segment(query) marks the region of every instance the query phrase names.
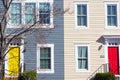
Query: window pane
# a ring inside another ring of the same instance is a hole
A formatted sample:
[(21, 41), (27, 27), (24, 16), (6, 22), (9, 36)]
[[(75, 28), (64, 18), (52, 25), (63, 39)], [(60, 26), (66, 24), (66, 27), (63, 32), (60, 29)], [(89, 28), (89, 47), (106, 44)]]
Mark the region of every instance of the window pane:
[(12, 3), (11, 6), (11, 13), (14, 14), (20, 14), (21, 12), (21, 4), (19, 3)]
[(17, 14), (11, 14), (11, 18), (10, 21), (11, 19), (11, 24), (14, 24), (21, 23), (21, 15)]
[(117, 26), (117, 5), (113, 4), (109, 4), (111, 5), (107, 5), (107, 25), (110, 26)]
[(35, 18), (36, 20), (35, 15), (31, 14), (25, 14), (25, 23), (26, 23), (30, 24), (35, 23)]
[(49, 59), (47, 60), (42, 60), (44, 59), (40, 60), (40, 69), (51, 69), (50, 63), (51, 64)]
[(40, 58), (45, 59), (50, 59), (51, 55), (50, 57), (51, 52), (50, 48), (40, 48)]
[(78, 69), (88, 69), (88, 65), (87, 67), (88, 63), (87, 65), (87, 60), (83, 60), (82, 59), (78, 60)]
[(81, 19), (81, 23), (83, 26), (87, 26), (87, 20), (86, 16), (82, 16)]
[(78, 62), (78, 69), (88, 69), (88, 47), (86, 46), (79, 46), (77, 47), (78, 49), (78, 60), (77, 58)]
[(80, 15), (81, 13), (81, 5), (77, 5), (77, 15)]
[(40, 10), (39, 13), (40, 23), (46, 24), (50, 24), (50, 3), (40, 3), (39, 6)]
[(82, 69), (88, 69), (87, 67), (88, 63), (87, 65), (87, 60), (82, 60)]
[(82, 5), (81, 12), (83, 15), (86, 15), (87, 12), (86, 5)]
[(107, 22), (108, 26), (111, 26), (111, 17), (109, 16), (107, 17), (108, 21), (107, 19), (108, 23)]
[(50, 69), (51, 67), (51, 48), (40, 48), (40, 68), (43, 69)]
[(78, 60), (78, 69), (82, 69), (82, 60)]
[(80, 15), (86, 15), (87, 13), (87, 6), (85, 5), (80, 4), (82, 5), (77, 5), (77, 14)]
[(113, 14), (111, 13), (112, 11), (111, 10), (111, 6), (109, 4), (107, 7), (107, 14), (109, 15)]
[(39, 5), (40, 11), (50, 11), (50, 3), (40, 3)]
[(108, 26), (117, 26), (117, 17), (115, 16), (109, 16), (107, 17), (108, 21)]
[(40, 23), (49, 24), (50, 24), (50, 14), (48, 14), (42, 13), (44, 14), (40, 14)]
[(80, 47), (78, 47), (78, 57), (82, 57), (82, 48)]
[(85, 16), (79, 16), (77, 17), (78, 25), (79, 26), (87, 26), (87, 17)]
[(87, 58), (87, 47), (81, 47), (83, 46), (79, 47), (78, 48), (78, 57), (85, 58)]
[(80, 26), (81, 26), (81, 17), (79, 15), (77, 18), (77, 25)]
[(83, 4), (79, 4), (78, 6), (77, 4), (77, 25), (80, 26), (87, 26), (87, 5)]
[(111, 19), (111, 25), (113, 26), (117, 26), (117, 21), (115, 20), (117, 20), (116, 16), (112, 16)]
[(36, 23), (35, 22), (36, 18), (35, 15), (36, 15), (35, 8), (36, 8), (35, 5), (37, 4), (33, 3), (25, 3), (25, 23), (30, 24)]
[(87, 58), (87, 47), (82, 47), (82, 56), (83, 58)]
[(11, 24), (20, 24), (21, 22), (21, 4), (19, 3), (12, 3), (10, 7), (11, 12), (10, 16), (10, 20)]
[(37, 4), (33, 3), (25, 3), (25, 13), (30, 14), (34, 14), (35, 12), (35, 5)]
[(111, 11), (112, 15), (116, 15), (117, 13), (117, 9), (116, 5), (113, 5), (112, 8), (112, 13)]

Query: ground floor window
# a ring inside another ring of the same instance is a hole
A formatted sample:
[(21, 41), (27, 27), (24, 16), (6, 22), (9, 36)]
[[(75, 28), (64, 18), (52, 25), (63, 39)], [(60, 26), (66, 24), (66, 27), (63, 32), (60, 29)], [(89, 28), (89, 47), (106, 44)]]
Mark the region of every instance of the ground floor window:
[(38, 44), (37, 47), (37, 69), (38, 67), (37, 72), (40, 73), (53, 73), (54, 71), (54, 44)]
[(88, 68), (89, 66), (88, 67), (89, 61), (88, 60), (89, 56), (88, 58), (89, 53), (89, 49), (88, 45), (75, 45), (75, 49), (76, 59), (76, 66), (77, 70), (88, 70)]

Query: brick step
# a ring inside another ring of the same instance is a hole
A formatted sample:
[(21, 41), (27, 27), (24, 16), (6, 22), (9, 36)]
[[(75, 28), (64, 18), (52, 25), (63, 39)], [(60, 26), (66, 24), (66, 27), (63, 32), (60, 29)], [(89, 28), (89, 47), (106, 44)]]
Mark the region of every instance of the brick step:
[(18, 80), (18, 78), (12, 77), (8, 78), (4, 78), (4, 80)]

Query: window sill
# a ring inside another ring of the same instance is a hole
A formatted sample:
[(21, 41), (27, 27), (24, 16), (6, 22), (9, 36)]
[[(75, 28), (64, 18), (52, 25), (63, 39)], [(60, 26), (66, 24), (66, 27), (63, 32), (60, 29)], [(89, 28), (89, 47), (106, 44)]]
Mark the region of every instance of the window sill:
[(91, 72), (87, 69), (77, 69), (76, 72)]
[[(33, 24), (15, 24), (13, 25), (7, 25), (7, 28), (28, 28)], [(33, 28), (40, 28), (47, 29), (54, 28), (54, 25), (52, 24), (37, 24), (32, 27)]]
[(45, 70), (41, 69), (39, 69), (38, 68), (37, 73), (54, 73), (54, 70), (48, 69), (43, 69)]
[(75, 29), (89, 29), (88, 26), (76, 26)]
[(118, 29), (120, 27), (116, 26), (106, 26), (105, 29)]

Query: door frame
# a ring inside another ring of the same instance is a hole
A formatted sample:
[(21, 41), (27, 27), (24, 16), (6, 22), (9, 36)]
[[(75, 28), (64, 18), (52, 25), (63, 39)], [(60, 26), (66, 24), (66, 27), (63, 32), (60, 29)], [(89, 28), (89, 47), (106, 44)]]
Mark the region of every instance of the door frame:
[[(20, 46), (16, 45), (9, 45), (11, 47), (20, 47), (20, 62), (21, 72), (25, 71), (24, 70), (24, 51), (23, 53), (24, 49), (24, 39), (18, 38), (20, 39), (20, 43), (21, 45)], [(12, 77), (19, 77), (17, 76), (10, 76), (8, 75), (8, 71), (6, 71), (8, 68), (8, 60), (7, 60), (8, 58), (8, 53), (5, 58), (7, 61), (6, 61), (5, 62), (5, 70), (6, 68), (5, 73), (5, 77), (9, 77), (7, 78)], [(14, 42), (12, 43), (14, 44)], [(7, 74), (6, 75), (6, 73), (7, 73)]]
[[(105, 39), (105, 62), (107, 65), (107, 70), (109, 73), (109, 67), (108, 62), (109, 64), (108, 57), (108, 47), (118, 47), (118, 52), (119, 58), (118, 56), (119, 62), (119, 69), (120, 67), (120, 40), (119, 39), (109, 38), (107, 39)], [(120, 68), (119, 70), (119, 75), (114, 75), (116, 76), (120, 76)]]

